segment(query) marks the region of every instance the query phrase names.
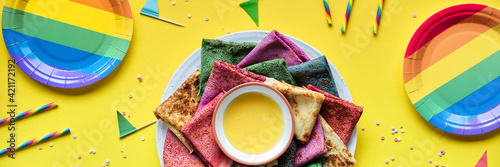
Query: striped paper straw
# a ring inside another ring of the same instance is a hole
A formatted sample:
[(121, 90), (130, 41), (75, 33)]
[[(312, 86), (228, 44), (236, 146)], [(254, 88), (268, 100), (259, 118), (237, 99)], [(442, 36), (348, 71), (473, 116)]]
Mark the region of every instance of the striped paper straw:
[(332, 20), (331, 16), (330, 11), (328, 0), (323, 0), (324, 4), (324, 5), (326, 16), (327, 23), (330, 25), (332, 24)]
[(381, 17), (381, 13), (383, 8), (384, 0), (379, 0), (379, 4), (378, 5), (376, 19), (373, 30), (373, 34), (376, 35), (378, 32), (380, 19)]
[[(17, 151), (33, 145), (55, 138), (68, 133), (71, 131), (69, 130), (71, 129), (67, 128), (66, 129), (59, 131), (54, 132), (50, 134), (46, 135), (42, 137), (36, 138), (26, 142), (18, 146), (15, 150)], [(8, 154), (6, 153), (10, 152), (10, 147), (0, 151), (0, 156), (3, 155)]]
[(353, 1), (354, 0), (349, 0), (348, 3), (344, 19), (342, 25), (341, 31), (344, 32), (346, 31), (347, 25), (350, 15), (352, 9)]
[[(17, 120), (28, 117), (34, 114), (45, 111), (49, 109), (50, 109), (54, 108), (58, 106), (58, 104), (57, 102), (54, 102), (47, 104), (40, 107), (36, 109), (32, 109), (19, 114), (15, 117), (15, 120)], [(11, 121), (9, 121), (11, 117), (8, 117), (1, 120), (0, 121), (0, 126), (4, 125), (10, 122)]]

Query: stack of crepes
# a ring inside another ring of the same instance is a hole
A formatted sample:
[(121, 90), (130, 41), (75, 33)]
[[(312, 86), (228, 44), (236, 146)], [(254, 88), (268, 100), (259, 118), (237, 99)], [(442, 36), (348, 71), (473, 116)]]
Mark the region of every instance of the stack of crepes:
[(263, 166), (353, 166), (356, 162), (346, 145), (362, 113), (361, 107), (337, 97), (337, 91), (327, 62), (324, 56), (312, 60), (295, 44), (277, 31), (272, 31), (259, 43), (238, 43), (216, 40), (204, 39), (202, 43), (201, 60), (201, 72), (197, 70), (166, 100), (154, 111), (155, 115), (169, 127), (166, 138), (163, 159), (166, 166), (245, 166), (232, 161), (217, 145), (212, 129), (212, 119), (215, 107), (225, 92), (238, 85), (249, 82), (262, 82), (279, 90), (288, 100), (294, 113), (295, 121), (294, 138), (288, 149), (276, 160)]

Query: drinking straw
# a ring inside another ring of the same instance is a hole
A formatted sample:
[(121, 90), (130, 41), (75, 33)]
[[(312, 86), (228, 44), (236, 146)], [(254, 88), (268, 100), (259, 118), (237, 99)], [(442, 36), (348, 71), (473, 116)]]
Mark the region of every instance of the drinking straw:
[(381, 13), (383, 8), (384, 0), (379, 0), (379, 4), (378, 5), (376, 19), (373, 30), (373, 34), (376, 35), (378, 32), (380, 19), (381, 17)]
[[(49, 109), (50, 109), (54, 108), (58, 106), (58, 104), (57, 102), (54, 102), (47, 104), (40, 107), (36, 109), (32, 109), (19, 114), (15, 117), (15, 120), (17, 120), (28, 117), (37, 113), (45, 111)], [(1, 120), (0, 121), (0, 126), (4, 125), (10, 122), (11, 117), (8, 117)]]
[(350, 15), (352, 9), (353, 1), (354, 0), (348, 0), (348, 3), (344, 19), (342, 25), (341, 31), (344, 32), (346, 31), (347, 25)]
[[(59, 137), (60, 136), (66, 134), (70, 132), (70, 130), (71, 129), (67, 128), (66, 129), (59, 131), (54, 132), (49, 134), (42, 137), (36, 138), (26, 142), (20, 145), (16, 148), (14, 149), (17, 151), (22, 149), (39, 143), (42, 142)], [(10, 147), (0, 151), (0, 156), (3, 155), (7, 154), (6, 153), (10, 152), (11, 147)]]
[(323, 0), (324, 4), (324, 6), (326, 14), (326, 19), (328, 24), (330, 25), (332, 24), (332, 20), (330, 12), (328, 0)]

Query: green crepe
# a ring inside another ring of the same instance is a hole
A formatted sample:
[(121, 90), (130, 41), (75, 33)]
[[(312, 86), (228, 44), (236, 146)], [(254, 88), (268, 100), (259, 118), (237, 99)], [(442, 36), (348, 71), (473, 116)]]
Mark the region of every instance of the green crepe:
[(255, 23), (258, 27), (259, 23), (258, 14), (258, 0), (248, 0), (248, 1), (241, 3), (240, 4), (240, 5), (246, 12), (251, 18)]
[(263, 62), (248, 66), (242, 69), (252, 72), (280, 80), (284, 80), (287, 84), (297, 85), (295, 81), (289, 71), (287, 67), (286, 61), (284, 59), (280, 58), (281, 59), (275, 59)]
[(314, 159), (302, 166), (307, 167), (322, 167), (322, 164), (321, 157)]
[(239, 63), (258, 43), (246, 42), (237, 43), (235, 42), (227, 42), (219, 40), (211, 39), (203, 39), (202, 43), (201, 54), (201, 62), (200, 85), (200, 90), (198, 93), (198, 98), (202, 98), (201, 97), (203, 93), (215, 61), (215, 60), (219, 60), (235, 65)]

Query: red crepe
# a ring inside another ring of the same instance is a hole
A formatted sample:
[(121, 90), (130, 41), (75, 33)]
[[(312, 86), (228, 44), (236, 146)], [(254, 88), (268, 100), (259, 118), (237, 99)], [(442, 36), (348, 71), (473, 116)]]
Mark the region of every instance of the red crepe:
[(275, 59), (282, 58), (286, 61), (288, 66), (297, 65), (310, 60), (310, 59), (297, 45), (280, 33), (275, 30), (273, 30), (265, 37), (262, 40), (237, 66), (240, 67), (244, 67), (266, 61)]
[(476, 167), (487, 167), (487, 150), (486, 150), (475, 166)]
[(215, 108), (218, 102), (226, 92), (222, 92), (218, 95), (204, 107), (193, 116), (183, 127), (181, 131), (186, 137), (194, 147), (196, 151), (202, 159), (212, 166), (217, 167), (222, 167), (231, 166), (232, 160), (224, 154), (222, 150), (218, 147), (212, 128), (212, 119)]
[(221, 92), (228, 91), (232, 88), (238, 85), (249, 82), (264, 82), (267, 77), (260, 75), (244, 70), (236, 66), (229, 63), (218, 60), (214, 62), (213, 68), (210, 75), (199, 105), (197, 111), (199, 111), (217, 95)]
[(325, 95), (325, 99), (321, 108), (320, 113), (335, 132), (341, 139), (346, 146), (349, 141), (353, 131), (363, 112), (363, 108), (352, 103), (348, 101), (344, 100), (326, 92), (319, 89), (311, 85), (308, 85), (307, 89), (319, 92)]
[(189, 150), (184, 146), (182, 142), (178, 139), (174, 133), (168, 129), (167, 128), (167, 132), (164, 145), (163, 158), (165, 167), (175, 166), (186, 167), (202, 167), (206, 166), (202, 160), (195, 154), (190, 154)]

